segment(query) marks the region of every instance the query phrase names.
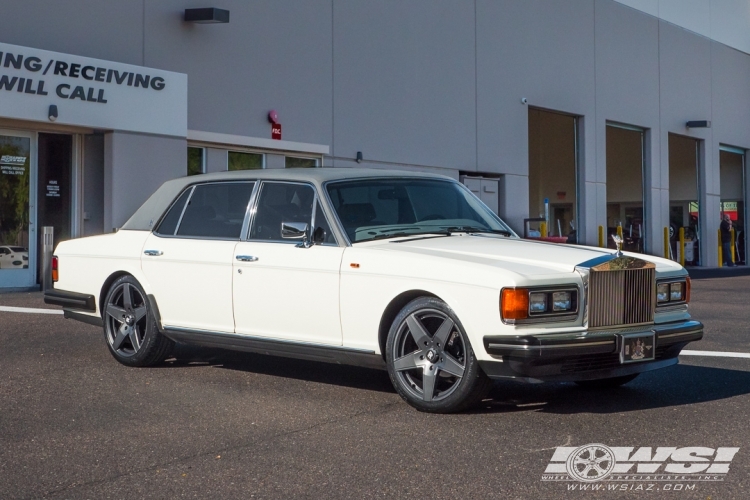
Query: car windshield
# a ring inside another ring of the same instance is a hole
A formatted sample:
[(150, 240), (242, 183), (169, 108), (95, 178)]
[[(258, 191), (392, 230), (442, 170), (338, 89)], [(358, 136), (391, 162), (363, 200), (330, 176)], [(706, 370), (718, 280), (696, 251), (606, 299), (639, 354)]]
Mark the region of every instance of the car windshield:
[(449, 235), (456, 232), (483, 233), (515, 236), (511, 229), (506, 225), (465, 187), (457, 182), (416, 178), (412, 179), (371, 179), (328, 183), (327, 190), (334, 208), (351, 243), (397, 237), (423, 235)]

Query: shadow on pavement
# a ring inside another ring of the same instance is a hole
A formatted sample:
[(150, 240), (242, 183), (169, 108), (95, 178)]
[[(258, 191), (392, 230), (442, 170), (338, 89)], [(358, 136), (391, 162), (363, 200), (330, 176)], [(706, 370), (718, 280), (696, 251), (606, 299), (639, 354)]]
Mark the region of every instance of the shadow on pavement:
[(173, 352), (172, 356), (160, 367), (211, 366), (219, 368), (242, 371), (291, 379), (391, 393), (395, 392), (386, 371), (320, 362), (310, 361), (251, 353), (238, 352), (179, 344)]
[(562, 414), (589, 413), (618, 413), (687, 405), (725, 399), (750, 393), (750, 372), (746, 371), (687, 365), (677, 365), (672, 367), (645, 373), (626, 385), (610, 389), (585, 389), (573, 384), (562, 383), (531, 385), (515, 382), (497, 382), (490, 394), (491, 399), (484, 401), (476, 411), (482, 412), (534, 410)]

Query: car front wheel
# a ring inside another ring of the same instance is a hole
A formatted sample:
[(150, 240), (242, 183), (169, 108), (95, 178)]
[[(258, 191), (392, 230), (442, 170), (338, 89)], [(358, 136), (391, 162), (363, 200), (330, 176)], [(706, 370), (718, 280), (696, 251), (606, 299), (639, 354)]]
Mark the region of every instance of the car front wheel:
[(115, 281), (111, 286), (106, 297), (103, 312), (104, 334), (109, 350), (116, 360), (125, 365), (139, 367), (152, 366), (163, 361), (173, 346), (173, 342), (159, 332), (151, 307), (141, 286), (136, 279), (131, 276), (123, 276)]
[(441, 300), (431, 297), (423, 297), (412, 300), (404, 307), (392, 323), (386, 343), (386, 360), (388, 372), (394, 387), (402, 398), (413, 407), (423, 412), (444, 413), (459, 412), (473, 405), (483, 398), (491, 386), (491, 382), (478, 365), (467, 336), (460, 322), (452, 310)]

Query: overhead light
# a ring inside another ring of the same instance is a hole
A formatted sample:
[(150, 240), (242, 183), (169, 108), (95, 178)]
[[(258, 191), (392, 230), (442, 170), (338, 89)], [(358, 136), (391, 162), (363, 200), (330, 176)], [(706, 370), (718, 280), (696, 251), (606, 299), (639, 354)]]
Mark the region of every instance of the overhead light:
[(227, 10), (215, 8), (195, 8), (193, 9), (186, 9), (184, 13), (184, 21), (203, 24), (206, 23), (229, 23), (229, 11)]
[(689, 128), (710, 128), (711, 126), (711, 121), (703, 120), (701, 121), (690, 121), (686, 122), (686, 127)]

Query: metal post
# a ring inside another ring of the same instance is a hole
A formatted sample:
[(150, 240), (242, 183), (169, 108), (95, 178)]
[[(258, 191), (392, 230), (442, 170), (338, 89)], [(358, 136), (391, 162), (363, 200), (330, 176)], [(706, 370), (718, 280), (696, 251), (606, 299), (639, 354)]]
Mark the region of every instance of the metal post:
[(723, 253), (721, 235), (721, 229), (719, 229), (718, 232), (718, 267), (723, 267)]
[(668, 227), (664, 227), (663, 233), (664, 254), (664, 258), (669, 259), (670, 257), (670, 248), (669, 233), (669, 229)]
[(731, 261), (734, 265), (735, 261), (735, 239), (736, 239), (734, 226), (730, 229), (731, 239), (730, 249), (731, 255)]
[(43, 228), (42, 252), (41, 256), (42, 260), (42, 282), (43, 292), (52, 288), (51, 263), (54, 249), (53, 245), (54, 237), (54, 228), (51, 226), (44, 226)]
[(680, 227), (679, 230), (680, 257), (680, 265), (684, 267), (685, 265), (685, 234), (684, 227)]
[(598, 237), (599, 247), (604, 247), (604, 229), (602, 225), (598, 226)]

